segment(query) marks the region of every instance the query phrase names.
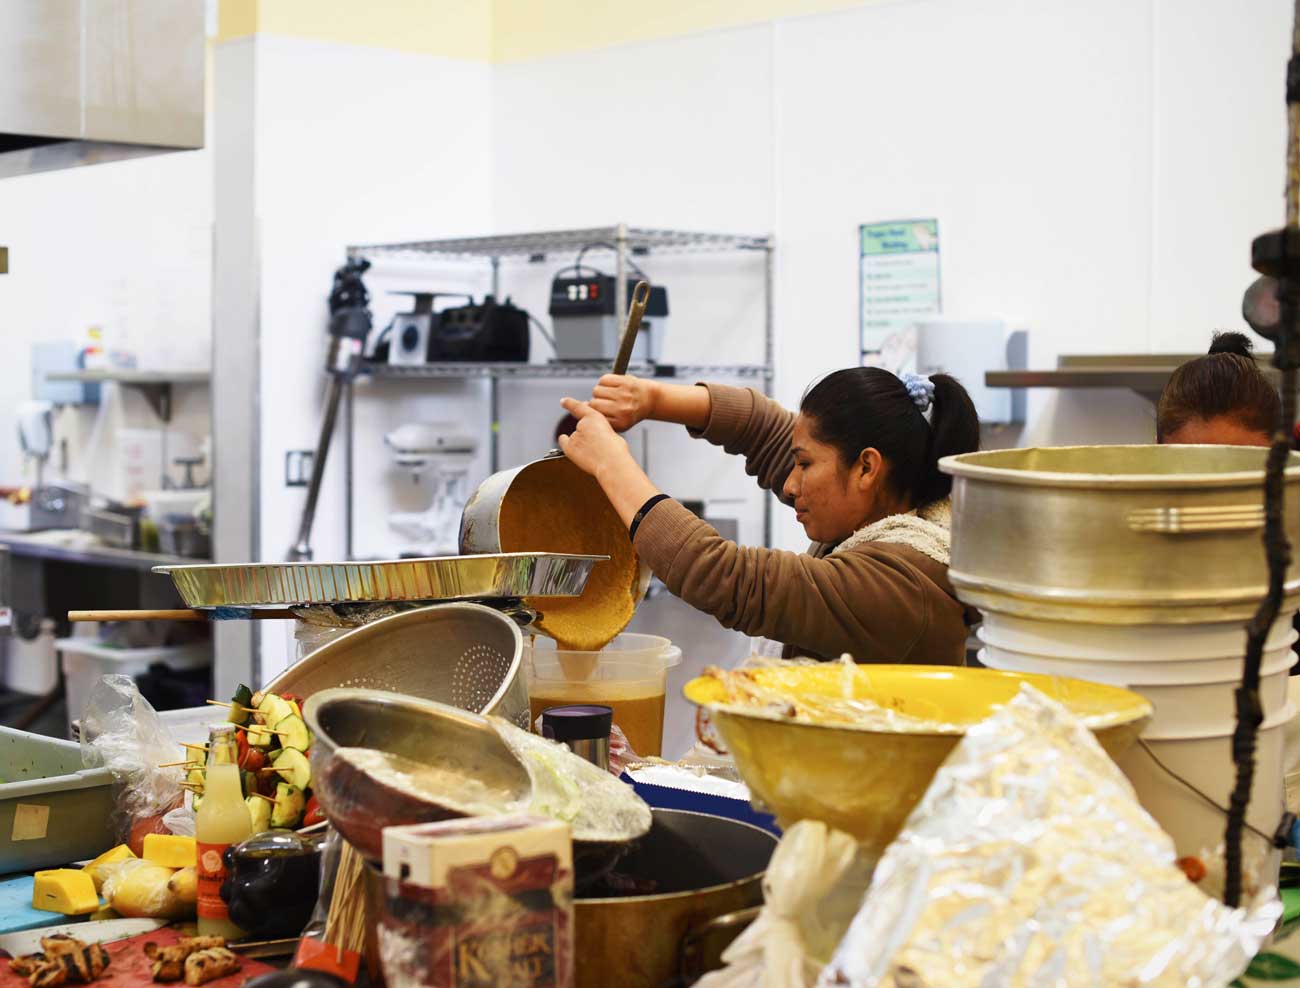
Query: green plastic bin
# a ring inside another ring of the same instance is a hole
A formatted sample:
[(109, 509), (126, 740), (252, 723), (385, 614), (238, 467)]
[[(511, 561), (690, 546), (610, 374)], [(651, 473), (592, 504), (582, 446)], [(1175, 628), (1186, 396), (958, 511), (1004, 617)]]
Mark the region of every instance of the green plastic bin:
[(93, 858), (114, 845), (109, 819), (114, 807), (111, 773), (105, 768), (82, 768), (80, 745), (0, 726), (0, 874), (28, 871)]

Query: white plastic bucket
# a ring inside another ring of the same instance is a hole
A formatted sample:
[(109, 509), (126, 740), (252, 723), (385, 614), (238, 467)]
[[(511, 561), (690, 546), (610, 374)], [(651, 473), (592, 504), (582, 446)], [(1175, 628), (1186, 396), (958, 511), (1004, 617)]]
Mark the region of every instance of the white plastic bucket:
[[(1180, 738), (1142, 739), (1116, 761), (1132, 783), (1143, 806), (1173, 839), (1179, 855), (1202, 857), (1223, 842), (1229, 796), (1235, 782), (1231, 733)], [(1264, 723), (1257, 737), (1255, 773), (1246, 822), (1260, 832), (1271, 837), (1279, 823), (1284, 810), (1285, 728), (1296, 712), (1290, 705)], [(1252, 835), (1245, 840), (1256, 852), (1266, 849), (1261, 839)], [(1190, 789), (1189, 783), (1213, 803)]]
[[(1027, 654), (987, 645), (979, 654), (980, 661), (989, 668), (1070, 677), (1127, 687), (1149, 699), (1156, 710), (1142, 736), (1146, 738), (1178, 738), (1209, 734), (1230, 734), (1236, 725), (1234, 690), (1240, 685), (1242, 657), (1174, 662), (1128, 662), (1069, 659)], [(1288, 646), (1264, 654), (1261, 670), (1261, 703), (1266, 719), (1281, 712), (1286, 707), (1289, 672), (1296, 658)]]
[(101, 676), (113, 674), (137, 676), (146, 672), (153, 663), (162, 663), (175, 670), (190, 670), (210, 666), (212, 662), (212, 645), (209, 640), (182, 645), (139, 648), (115, 648), (102, 645), (92, 639), (66, 638), (55, 641), (63, 659), (69, 727), (71, 732), (71, 721), (80, 721), (86, 700)]
[[(1206, 659), (1230, 659), (1240, 663), (1246, 647), (1246, 631), (1243, 624), (1236, 622), (1183, 625), (1096, 625), (1022, 618), (985, 611), (979, 637), (986, 643), (1005, 649), (1034, 655), (1079, 660), (1162, 663), (1167, 661), (1182, 662)], [(1286, 613), (1275, 623), (1265, 644), (1266, 653), (1288, 648), (1296, 639), (1291, 613)]]

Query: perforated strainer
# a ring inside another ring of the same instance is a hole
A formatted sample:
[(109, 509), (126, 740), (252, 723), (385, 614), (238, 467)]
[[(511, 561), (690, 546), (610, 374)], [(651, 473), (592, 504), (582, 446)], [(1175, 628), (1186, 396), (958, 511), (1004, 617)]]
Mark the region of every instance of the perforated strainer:
[(528, 692), (521, 671), (522, 636), (515, 621), (490, 607), (469, 603), (445, 603), (395, 614), (355, 629), (312, 652), (265, 687), (268, 691), (306, 696), (326, 688), (341, 687), (385, 690), (440, 702), (478, 713), (498, 715), (526, 729), (528, 722)]

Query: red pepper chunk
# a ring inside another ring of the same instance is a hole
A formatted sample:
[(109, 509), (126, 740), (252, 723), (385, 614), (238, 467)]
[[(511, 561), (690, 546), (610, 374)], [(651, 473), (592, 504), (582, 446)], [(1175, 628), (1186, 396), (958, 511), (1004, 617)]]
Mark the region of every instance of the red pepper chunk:
[(305, 807), (304, 816), (301, 826), (305, 827), (313, 825), (317, 823), (323, 822), (326, 818), (320, 808), (317, 798), (313, 795), (307, 802)]

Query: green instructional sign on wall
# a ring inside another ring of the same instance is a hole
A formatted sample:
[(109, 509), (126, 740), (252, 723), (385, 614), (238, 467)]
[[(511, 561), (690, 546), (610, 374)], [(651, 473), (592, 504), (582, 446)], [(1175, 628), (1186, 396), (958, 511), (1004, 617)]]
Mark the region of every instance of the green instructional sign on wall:
[(898, 372), (914, 370), (916, 348), (914, 326), (918, 320), (941, 313), (938, 219), (910, 219), (860, 225), (860, 333), (863, 364), (883, 366)]

